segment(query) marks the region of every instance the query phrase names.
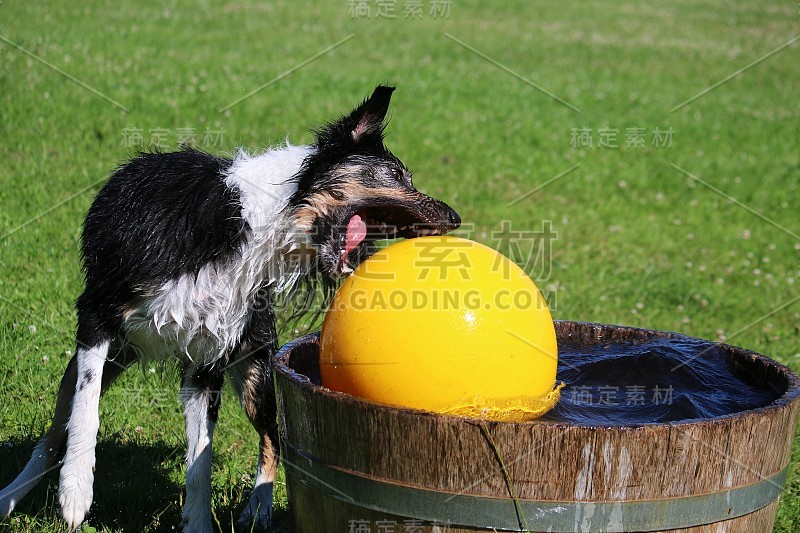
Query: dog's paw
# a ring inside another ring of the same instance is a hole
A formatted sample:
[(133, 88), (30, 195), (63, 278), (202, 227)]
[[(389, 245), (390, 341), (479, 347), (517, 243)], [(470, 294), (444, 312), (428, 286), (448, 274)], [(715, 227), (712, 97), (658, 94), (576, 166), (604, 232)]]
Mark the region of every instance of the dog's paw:
[(60, 473), (59, 492), (59, 499), (62, 515), (70, 530), (76, 530), (84, 520), (91, 506), (93, 497), (93, 474), (91, 465), (77, 464), (65, 461)]
[(269, 528), (272, 519), (273, 503), (273, 483), (264, 483), (255, 487), (247, 505), (242, 512), (237, 522), (238, 527), (246, 531), (250, 531), (253, 527), (258, 530), (265, 530)]

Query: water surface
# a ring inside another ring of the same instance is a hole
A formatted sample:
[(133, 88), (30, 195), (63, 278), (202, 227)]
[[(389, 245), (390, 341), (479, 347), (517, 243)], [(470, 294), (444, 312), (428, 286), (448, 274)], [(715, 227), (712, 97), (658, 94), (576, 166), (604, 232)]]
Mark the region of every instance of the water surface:
[(645, 341), (616, 341), (612, 343), (587, 343), (561, 338), (559, 345), (559, 365), (557, 379), (566, 383), (559, 404), (541, 419), (585, 425), (630, 425), (671, 422), (722, 416), (769, 405), (781, 394), (779, 387), (757, 382), (754, 377), (734, 370), (729, 363), (724, 346), (692, 338), (654, 338)]

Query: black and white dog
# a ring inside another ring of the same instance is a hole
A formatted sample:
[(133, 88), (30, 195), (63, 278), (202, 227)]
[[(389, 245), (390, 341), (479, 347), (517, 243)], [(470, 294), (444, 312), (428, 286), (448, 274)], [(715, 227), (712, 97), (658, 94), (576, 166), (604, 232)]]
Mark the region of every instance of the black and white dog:
[(99, 193), (86, 216), (83, 233), (85, 289), (77, 301), (77, 349), (62, 379), (52, 423), (21, 474), (0, 493), (0, 517), (6, 516), (49, 468), (61, 460), (59, 499), (64, 519), (73, 530), (81, 524), (92, 504), (96, 441), (99, 427), (98, 405), (101, 394), (127, 368), (141, 358), (175, 358), (180, 362), (183, 376), (180, 395), (185, 411), (188, 450), (184, 528), (188, 532), (211, 532), (211, 445), (225, 373), (229, 375), (248, 417), (260, 436), (260, 453), (254, 489), (239, 522), (268, 527), (272, 509), (272, 485), (278, 462), (276, 411), (270, 359), (278, 349), (274, 305), (257, 304), (266, 294), (271, 302), (301, 285), (318, 284), (330, 287), (370, 253), (374, 239), (445, 233), (459, 226), (459, 216), (445, 204), (415, 190), (408, 169), (383, 145), (383, 130), (393, 87), (380, 86), (353, 112), (319, 129), (313, 146), (282, 146), (255, 156), (240, 151), (231, 161), (188, 148), (174, 153), (141, 154), (119, 168)]

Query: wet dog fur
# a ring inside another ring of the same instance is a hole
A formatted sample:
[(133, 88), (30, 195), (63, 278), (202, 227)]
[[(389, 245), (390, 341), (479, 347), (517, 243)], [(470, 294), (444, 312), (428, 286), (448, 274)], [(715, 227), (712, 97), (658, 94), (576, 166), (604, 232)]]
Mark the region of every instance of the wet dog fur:
[(224, 376), (228, 375), (246, 413), (259, 436), (260, 451), (254, 488), (238, 522), (243, 526), (269, 527), (272, 509), (272, 486), (278, 462), (278, 436), (270, 360), (277, 350), (275, 300), (304, 286), (332, 288), (370, 253), (375, 239), (446, 233), (460, 225), (459, 216), (445, 204), (415, 190), (409, 170), (384, 145), (385, 120), (393, 88), (379, 85), (370, 97), (351, 112), (319, 129), (311, 146), (294, 146), (287, 144), (254, 156), (242, 150), (229, 160), (189, 148), (174, 153), (142, 153), (116, 170), (94, 200), (84, 222), (82, 245), (85, 289), (77, 300), (77, 349), (62, 378), (52, 422), (20, 475), (0, 492), (0, 517), (5, 517), (45, 473), (60, 463), (59, 500), (64, 519), (72, 530), (80, 526), (92, 505), (99, 397), (126, 368), (143, 359), (177, 359), (183, 372), (180, 396), (186, 416), (187, 466), (183, 527), (186, 532), (212, 532), (211, 495), (211, 450)]

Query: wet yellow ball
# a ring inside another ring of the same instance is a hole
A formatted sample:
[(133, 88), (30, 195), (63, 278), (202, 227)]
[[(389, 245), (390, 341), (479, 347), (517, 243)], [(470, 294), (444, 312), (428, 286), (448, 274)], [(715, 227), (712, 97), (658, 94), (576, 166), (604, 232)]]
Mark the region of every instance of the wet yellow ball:
[(557, 348), (553, 322), (545, 301), (532, 280), (517, 265), (503, 255), (479, 243), (450, 236), (433, 236), (397, 242), (364, 261), (340, 287), (325, 317), (320, 338), (320, 366), (323, 386), (380, 403), (457, 415), (504, 420), (528, 420), (544, 414), (558, 399), (559, 387), (555, 387)]

